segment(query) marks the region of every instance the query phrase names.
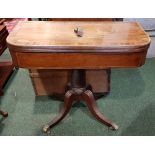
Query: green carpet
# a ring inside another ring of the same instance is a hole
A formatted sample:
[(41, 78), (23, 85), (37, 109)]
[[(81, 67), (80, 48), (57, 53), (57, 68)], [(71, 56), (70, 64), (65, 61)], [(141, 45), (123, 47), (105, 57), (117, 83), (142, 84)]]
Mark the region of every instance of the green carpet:
[[(133, 69), (113, 69), (111, 79), (111, 92), (109, 95), (98, 100), (97, 101), (98, 106), (103, 113), (109, 118), (114, 121), (119, 125), (119, 130), (115, 131), (111, 131), (104, 125), (95, 120), (91, 115), (86, 107), (82, 103), (74, 105), (70, 112), (63, 121), (52, 129), (50, 135), (90, 135), (94, 136), (101, 135), (105, 136), (132, 135), (155, 135), (155, 59), (151, 58), (152, 59), (147, 59), (145, 65), (139, 68)], [(42, 133), (42, 127), (56, 115), (59, 110), (59, 108), (62, 104), (62, 102), (53, 99), (49, 97), (35, 97), (34, 91), (27, 70), (21, 69), (13, 73), (7, 84), (5, 88), (5, 95), (0, 98), (0, 108), (9, 112), (9, 117), (4, 119), (0, 115), (0, 135), (46, 135)], [(0, 60), (7, 58), (11, 58), (10, 57), (7, 51), (2, 56)]]

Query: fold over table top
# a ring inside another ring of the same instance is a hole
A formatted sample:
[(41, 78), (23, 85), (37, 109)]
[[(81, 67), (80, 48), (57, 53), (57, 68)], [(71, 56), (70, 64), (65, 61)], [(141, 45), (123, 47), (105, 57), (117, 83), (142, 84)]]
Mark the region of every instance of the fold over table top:
[[(10, 34), (7, 39), (8, 47), (17, 51), (19, 50), (25, 52), (84, 52), (130, 52), (132, 48), (136, 52), (140, 51), (149, 47), (150, 42), (150, 38), (148, 36), (138, 23), (134, 22), (75, 22), (62, 22), (30, 21), (26, 21), (24, 22), (19, 22)], [(83, 37), (78, 37), (74, 31), (78, 26), (83, 32)]]
[[(26, 68), (45, 69), (97, 69), (112, 68), (137, 67), (143, 65), (145, 61), (147, 51), (150, 44), (150, 38), (144, 31), (139, 24), (135, 23), (115, 22), (85, 22), (87, 21), (79, 22), (61, 22), (46, 22), (28, 21), (26, 22), (20, 22), (9, 35), (7, 39), (7, 44), (11, 54), (14, 63), (16, 67)], [(78, 37), (74, 30), (78, 29), (83, 36), (82, 37)]]

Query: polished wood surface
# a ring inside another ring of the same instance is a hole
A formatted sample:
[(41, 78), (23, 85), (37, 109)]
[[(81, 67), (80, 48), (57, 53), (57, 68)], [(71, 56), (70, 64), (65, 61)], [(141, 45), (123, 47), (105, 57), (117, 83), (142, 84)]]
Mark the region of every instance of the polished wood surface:
[[(115, 22), (46, 22), (29, 21), (25, 22), (19, 22), (17, 25), (8, 37), (7, 42), (10, 49), (12, 48), (24, 51), (24, 48), (28, 52), (29, 49), (32, 52), (38, 50), (42, 52), (72, 52), (76, 50), (79, 52), (109, 52), (109, 50), (112, 52), (127, 52), (123, 50), (126, 49), (132, 49), (147, 48), (150, 42), (150, 38), (148, 36), (144, 31), (139, 24), (135, 23)], [(83, 28), (83, 37), (77, 37), (73, 30), (78, 27)]]
[[(16, 66), (24, 68), (53, 69), (102, 69), (107, 68), (130, 67), (137, 67), (142, 65), (145, 61), (146, 53), (150, 43), (150, 39), (144, 31), (139, 24), (135, 23), (113, 22), (38, 22), (20, 22), (15, 28), (11, 34), (7, 37), (7, 43)], [(74, 29), (80, 26), (83, 30), (83, 36), (79, 37), (74, 33)]]
[(136, 53), (132, 52), (124, 54), (122, 53), (94, 53), (84, 53), (86, 54), (78, 53), (50, 53), (43, 53), (37, 52), (39, 53), (29, 52), (15, 52), (11, 50), (11, 54), (14, 61), (15, 66), (23, 68), (27, 68), (36, 69), (34, 68), (41, 69), (98, 69), (113, 68), (117, 68), (138, 67), (144, 64), (147, 50), (146, 50), (142, 52), (138, 52)]

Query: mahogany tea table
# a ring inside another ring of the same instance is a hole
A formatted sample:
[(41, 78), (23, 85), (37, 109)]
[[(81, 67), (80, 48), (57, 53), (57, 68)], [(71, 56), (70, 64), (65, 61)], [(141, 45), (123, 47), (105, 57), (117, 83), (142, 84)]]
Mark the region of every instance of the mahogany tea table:
[(70, 82), (66, 86), (66, 92), (64, 96), (64, 104), (60, 112), (53, 120), (43, 127), (43, 131), (46, 132), (58, 123), (64, 118), (71, 108), (74, 100), (84, 100), (93, 116), (99, 121), (112, 129), (117, 130), (118, 126), (105, 117), (99, 110), (96, 105), (91, 84), (86, 82), (86, 74), (85, 70), (97, 69), (98, 70), (116, 68), (129, 68), (138, 67), (144, 64), (146, 56), (150, 43), (150, 39), (149, 37), (138, 23), (132, 22), (110, 22), (70, 21), (57, 21), (53, 22), (43, 21), (28, 21), (26, 22), (19, 22), (17, 25), (7, 38), (7, 44), (11, 54), (14, 63), (16, 67), (31, 69), (53, 69), (60, 70), (64, 69), (70, 70), (71, 74)]

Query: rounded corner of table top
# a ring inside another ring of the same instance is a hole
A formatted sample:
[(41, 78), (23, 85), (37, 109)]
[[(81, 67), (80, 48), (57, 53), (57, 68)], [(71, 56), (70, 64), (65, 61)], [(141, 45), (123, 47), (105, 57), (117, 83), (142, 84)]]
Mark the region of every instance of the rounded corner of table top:
[[(80, 51), (84, 52), (88, 51), (93, 52), (105, 52), (110, 50), (115, 52), (120, 51), (120, 52), (127, 51), (136, 51), (142, 52), (150, 46), (151, 40), (149, 36), (137, 22), (78, 22), (58, 22), (44, 21), (40, 22), (36, 21), (24, 21), (17, 24), (13, 30), (9, 35), (6, 40), (7, 44), (10, 49), (18, 49), (21, 51), (32, 51), (36, 52), (37, 50), (41, 51), (54, 52), (59, 51), (57, 52), (62, 52), (66, 51), (70, 52), (74, 50), (75, 51)], [(84, 37), (82, 38), (76, 36), (73, 31), (76, 26), (81, 24), (84, 29)], [(96, 29), (94, 28), (96, 25)]]

